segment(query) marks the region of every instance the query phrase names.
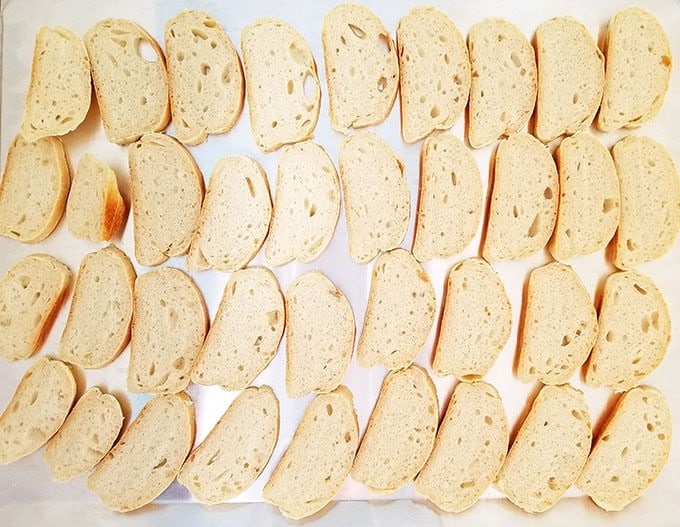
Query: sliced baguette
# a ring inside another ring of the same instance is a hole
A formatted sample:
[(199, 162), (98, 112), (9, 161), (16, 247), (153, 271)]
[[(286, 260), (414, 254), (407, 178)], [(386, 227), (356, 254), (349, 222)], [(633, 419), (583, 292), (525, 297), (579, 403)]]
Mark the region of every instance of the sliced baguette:
[(23, 258), (11, 267), (0, 281), (0, 357), (10, 361), (29, 358), (37, 351), (51, 327), (52, 323), (60, 308), (71, 280), (71, 272), (66, 266), (51, 256), (43, 254), (34, 254)]
[(48, 443), (44, 455), (45, 459), (50, 468), (52, 480), (62, 482), (68, 481), (89, 471), (109, 452), (120, 432), (124, 419), (120, 404), (114, 396), (100, 391), (96, 386), (88, 390), (77, 402), (61, 428)]
[[(105, 248), (85, 256), (79, 268), (68, 317), (59, 346), (59, 358), (87, 369), (103, 367), (113, 361), (127, 345), (129, 341), (133, 309), (133, 290), (136, 277), (135, 271), (127, 255), (113, 244)], [(94, 319), (98, 322), (96, 328), (91, 326)]]
[(432, 368), (437, 375), (442, 376), (453, 374), (459, 379), (466, 381), (481, 379), (488, 373), (509, 338), (512, 325), (512, 316), (511, 305), (504, 286), (499, 277), (488, 263), (479, 258), (472, 258), (459, 263), (451, 269), (448, 278), (445, 301), (438, 341), (436, 345)]
[(412, 480), (425, 464), (433, 448), (438, 424), (438, 403), (436, 390), (425, 370), (417, 366), (411, 366), (403, 370), (388, 373), (383, 383), (374, 409), (370, 418), (353, 466), (351, 475), (354, 480), (364, 484), (372, 491), (378, 493), (391, 493), (402, 487)]
[(278, 507), (282, 514), (288, 518), (297, 520), (310, 516), (324, 508), (334, 497), (348, 476), (356, 453), (359, 434), (358, 423), (351, 392), (343, 385), (332, 392), (315, 397), (307, 408), (288, 448), (283, 455), (261, 493), (265, 501)]
[(312, 392), (321, 393), (328, 393), (339, 386), (348, 367), (353, 353), (355, 332), (355, 321), (351, 306), (342, 292), (320, 271), (312, 271), (304, 274), (291, 283), (286, 292), (286, 309), (287, 319), (286, 342), (286, 371), (285, 378), (287, 395), (292, 398), (301, 397)]
[(190, 455), (182, 467), (177, 478), (180, 483), (189, 489), (193, 496), (201, 502), (212, 505), (225, 502), (247, 489), (258, 477), (266, 466), (277, 442), (279, 427), (279, 401), (269, 386), (247, 387), (232, 403), (205, 439)]
[(671, 339), (671, 322), (670, 313), (660, 290), (650, 278), (636, 271), (627, 271), (610, 274), (605, 283), (599, 314), (600, 330), (585, 375), (586, 382), (592, 386), (607, 386), (618, 392), (626, 390), (639, 384), (641, 380), (655, 370), (664, 358)]
[(183, 10), (165, 23), (165, 48), (167, 56), (168, 81), (171, 111), (176, 136), (182, 143), (193, 146), (205, 141), (209, 134), (218, 134), (227, 132), (235, 125), (242, 111), (245, 87), (240, 59), (229, 37), (220, 24), (207, 13), (200, 10)]
[(313, 261), (326, 249), (334, 234), (340, 211), (340, 184), (336, 170), (326, 152), (321, 146), (308, 141), (289, 146), (283, 149), (279, 160), (271, 228), (265, 247), (265, 257), (271, 266), (280, 266), (295, 260), (305, 263)]
[(494, 480), (504, 462), (508, 448), (509, 434), (508, 422), (500, 396), (494, 387), (483, 382), (459, 383), (455, 388), (437, 435), (432, 453), (424, 467), (415, 480), (415, 489), (443, 510), (450, 512), (461, 512), (475, 504), (482, 494)]
[(285, 322), (284, 300), (275, 276), (267, 269), (262, 267), (234, 271), (227, 284), (215, 318), (204, 343), (191, 375), (191, 381), (203, 385), (219, 385), (227, 391), (243, 390), (264, 370), (274, 357), (283, 334)]
[(527, 512), (543, 512), (554, 506), (577, 479), (582, 470), (590, 451), (592, 435), (589, 412), (582, 392), (567, 384), (559, 386), (545, 386), (541, 388), (519, 430), (497, 479), (495, 486), (513, 503)]
[(413, 248), (414, 256), (421, 262), (437, 258), (447, 258), (464, 250), (475, 236), (479, 225), (483, 201), (481, 177), (475, 159), (462, 141), (449, 134), (442, 133), (436, 136), (428, 138), (423, 145), (421, 157), (421, 185)]
[(118, 18), (109, 18), (99, 22), (85, 34), (84, 40), (91, 63), (91, 73), (105, 134), (110, 142), (123, 145), (133, 142), (148, 132), (158, 132), (167, 128), (170, 118), (167, 77), (163, 52), (158, 44), (149, 33), (132, 21)]
[(160, 395), (148, 401), (115, 446), (96, 467), (87, 480), (88, 488), (98, 495), (106, 507), (117, 512), (128, 512), (139, 508), (149, 503), (167, 489), (175, 478), (191, 449), (195, 434), (195, 420), (194, 405), (190, 397), (184, 392), (171, 395)]
[(200, 291), (191, 278), (182, 271), (172, 268), (163, 268), (140, 276), (136, 280), (134, 290), (133, 314), (130, 347), (130, 360), (127, 379), (128, 391), (135, 393), (155, 393), (168, 394), (180, 392), (188, 386), (192, 368), (203, 344), (208, 327), (208, 314)]
[(35, 141), (44, 137), (64, 135), (76, 129), (84, 120), (90, 107), (91, 97), (90, 63), (86, 48), (80, 37), (65, 27), (50, 28), (42, 26), (36, 35), (30, 81), (24, 114), (21, 125), (21, 135), (28, 141)]
[(0, 235), (15, 239), (25, 243), (37, 243), (48, 237), (58, 225), (64, 211), (70, 184), (69, 169), (61, 139), (54, 137), (47, 137), (29, 143), (18, 134), (9, 148), (4, 172), (0, 187)]
[(60, 361), (47, 356), (39, 359), (31, 365), (21, 379), (13, 396), (0, 418), (0, 465), (9, 464), (37, 450), (49, 440), (61, 427), (69, 412), (76, 396), (77, 387), (73, 374), (68, 366)]

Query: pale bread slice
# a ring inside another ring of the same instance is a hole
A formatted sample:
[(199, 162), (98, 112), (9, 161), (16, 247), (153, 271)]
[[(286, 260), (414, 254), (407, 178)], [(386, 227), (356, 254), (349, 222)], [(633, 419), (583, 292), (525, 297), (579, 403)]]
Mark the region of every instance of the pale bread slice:
[(556, 385), (566, 383), (586, 360), (592, 349), (598, 334), (598, 323), (596, 310), (588, 292), (578, 276), (570, 266), (555, 261), (533, 270), (529, 276), (524, 313), (524, 323), (519, 338), (519, 356), (517, 368), (517, 375), (521, 381), (526, 383), (538, 381), (544, 384)]
[(487, 222), (486, 234), (482, 251), (484, 258), (490, 262), (525, 258), (544, 247), (551, 237), (557, 216), (559, 184), (556, 166), (550, 151), (530, 134), (515, 134), (501, 141), (496, 152), (494, 177)]
[(23, 118), (21, 124), (21, 135), (28, 141), (35, 141), (44, 137), (64, 135), (76, 129), (84, 120), (90, 107), (91, 97), (90, 63), (86, 48), (81, 38), (69, 29), (61, 26), (53, 28), (42, 26), (36, 35), (30, 81)]
[(573, 136), (563, 139), (555, 153), (559, 176), (560, 196), (557, 218), (554, 231), (547, 248), (555, 260), (564, 261), (576, 256), (593, 253), (607, 246), (618, 226), (620, 214), (620, 202), (619, 183), (612, 157), (606, 147), (594, 136), (588, 133), (578, 133)]
[(409, 251), (399, 248), (383, 254), (376, 260), (373, 270), (369, 298), (357, 351), (357, 357), (360, 364), (365, 367), (380, 365), (390, 370), (397, 370), (409, 366), (415, 359), (425, 343), (434, 322), (436, 307), (436, 295), (429, 276)]
[(93, 386), (76, 403), (63, 425), (52, 439), (48, 442), (44, 455), (45, 460), (50, 468), (52, 480), (62, 482), (68, 481), (89, 471), (109, 452), (118, 436), (124, 421), (124, 416), (119, 402), (113, 395), (101, 392), (99, 388)]
[(468, 44), (472, 76), (471, 81), (469, 103), (468, 140), (473, 149), (486, 146), (503, 137), (519, 131), (526, 125), (533, 112), (537, 94), (537, 70), (535, 52), (525, 35), (513, 23), (501, 18), (489, 17), (471, 27), (468, 36)]
[(620, 184), (621, 206), (619, 226), (613, 242), (613, 264), (620, 269), (632, 269), (645, 262), (657, 259), (665, 255), (673, 244), (680, 230), (680, 177), (672, 158), (661, 144), (647, 137), (639, 136), (628, 136), (615, 144), (612, 150), (612, 154)]
[(346, 138), (339, 146), (339, 164), (349, 242), (349, 251), (353, 260), (360, 263), (367, 263), (382, 251), (393, 249), (401, 243), (407, 231), (410, 212), (410, 197), (403, 165), (390, 146), (376, 135), (369, 132), (357, 132)]
[(359, 440), (358, 422), (351, 392), (343, 385), (330, 393), (316, 396), (308, 406), (294, 435), (289, 446), (278, 463), (262, 492), (265, 501), (279, 507), (280, 512), (288, 518), (297, 520), (310, 516), (324, 508), (334, 497), (347, 478), (352, 466)]
[(257, 479), (268, 463), (277, 441), (279, 429), (279, 401), (269, 386), (247, 387), (232, 403), (205, 439), (190, 455), (182, 467), (177, 478), (191, 493), (200, 502), (212, 505), (225, 502), (244, 491)]
[(243, 269), (234, 272), (227, 283), (215, 318), (206, 338), (191, 375), (191, 380), (195, 383), (203, 385), (219, 385), (226, 390), (233, 391), (245, 389), (267, 366), (275, 355), (284, 331), (285, 321), (284, 299), (275, 276), (265, 267)]
[(54, 231), (63, 214), (70, 186), (69, 169), (61, 139), (54, 137), (47, 137), (29, 143), (18, 134), (9, 148), (4, 172), (0, 188), (0, 235), (15, 239), (25, 243), (36, 243), (45, 239)]
[(88, 488), (97, 494), (106, 507), (117, 512), (128, 512), (139, 508), (151, 502), (170, 486), (180, 469), (191, 449), (195, 434), (195, 414), (193, 401), (185, 392), (175, 394), (157, 396), (147, 402), (114, 447), (97, 466), (87, 480)]
[(439, 419), (437, 394), (434, 385), (424, 369), (417, 366), (411, 366), (403, 370), (388, 373), (383, 383), (374, 409), (369, 419), (366, 431), (363, 437), (350, 476), (356, 481), (362, 483), (372, 491), (378, 493), (391, 493), (409, 483), (424, 466), (433, 448)]
[(340, 185), (336, 169), (324, 149), (316, 144), (309, 141), (292, 145), (284, 148), (279, 159), (271, 227), (265, 246), (265, 258), (271, 266), (280, 266), (295, 260), (305, 263), (311, 262), (320, 256), (329, 244), (334, 234), (340, 211)]
[(399, 61), (401, 118), (402, 137), (406, 143), (413, 143), (425, 137), (435, 130), (445, 130), (451, 128), (457, 121), (466, 107), (470, 88), (470, 64), (467, 47), (463, 37), (453, 21), (444, 13), (432, 7), (415, 7), (405, 16), (400, 19), (397, 25), (397, 46)]
[(604, 57), (588, 30), (582, 23), (569, 16), (564, 16), (551, 19), (539, 25), (536, 31), (536, 50), (538, 73), (538, 86), (534, 135), (543, 142), (547, 143), (564, 134), (569, 135), (589, 127), (600, 105), (604, 84)]
[(274, 151), (283, 145), (311, 139), (319, 117), (321, 93), (315, 60), (307, 43), (297, 30), (282, 20), (273, 18), (261, 18), (243, 29), (241, 36), (241, 48), (243, 56), (251, 129), (256, 145), (265, 152)]
[(480, 258), (472, 258), (455, 265), (451, 270), (448, 276), (446, 295), (439, 334), (432, 365), (433, 372), (440, 376), (453, 374), (459, 379), (466, 381), (481, 379), (488, 373), (509, 338), (512, 325), (512, 310), (505, 288), (499, 277), (490, 265)]
[(510, 501), (527, 512), (543, 512), (554, 506), (574, 483), (583, 469), (590, 451), (592, 435), (590, 417), (583, 393), (566, 384), (559, 386), (543, 386), (533, 402), (529, 411), (521, 426), (495, 483), (496, 488), (508, 497)]
[(167, 127), (170, 117), (167, 76), (163, 52), (153, 37), (137, 24), (129, 20), (117, 18), (108, 18), (99, 22), (85, 34), (84, 41), (90, 59), (92, 79), (106, 137), (110, 142), (123, 145), (133, 142), (146, 133), (162, 131)]
[[(128, 344), (133, 311), (133, 291), (136, 274), (128, 256), (114, 245), (86, 255), (81, 263), (76, 281), (68, 317), (59, 346), (59, 358), (87, 369), (92, 368), (101, 368), (114, 360)], [(91, 325), (93, 320), (97, 321), (96, 328)]]
[(21, 379), (13, 396), (0, 418), (0, 465), (9, 464), (35, 451), (45, 444), (61, 427), (69, 412), (76, 396), (77, 388), (73, 374), (68, 366), (60, 361), (47, 356), (39, 359), (30, 366)]
[(464, 250), (470, 243), (476, 234), (480, 221), (483, 200), (481, 176), (476, 161), (464, 143), (450, 134), (444, 133), (426, 139), (422, 149), (421, 160), (421, 184), (413, 248), (413, 255), (422, 262), (436, 258), (447, 258)]
[(585, 381), (592, 386), (607, 386), (618, 392), (626, 390), (639, 384), (642, 379), (654, 371), (662, 361), (667, 351), (671, 338), (671, 315), (661, 292), (650, 278), (636, 271), (626, 271), (611, 274), (605, 282), (599, 313), (600, 330), (585, 373)]
[(623, 127), (634, 128), (656, 117), (662, 106), (669, 86), (672, 67), (671, 49), (665, 31), (655, 16), (649, 11), (640, 7), (630, 6), (619, 11), (612, 17), (608, 25), (606, 49), (606, 66), (603, 99), (596, 123), (599, 129), (606, 132)]
[(176, 268), (163, 268), (139, 276), (135, 283), (133, 300), (133, 313), (127, 385), (130, 392), (171, 394), (184, 390), (189, 384), (191, 371), (205, 339), (209, 321), (206, 307), (200, 290), (188, 275)]
[(131, 179), (135, 254), (139, 264), (146, 266), (155, 266), (165, 262), (169, 257), (183, 255), (188, 251), (192, 236), (197, 226), (203, 200), (204, 186), (202, 174), (191, 155), (177, 140), (164, 134), (153, 133), (145, 135), (128, 149), (130, 175)]
[(641, 386), (632, 389), (621, 396), (599, 437), (576, 484), (578, 488), (590, 496), (597, 505), (607, 511), (619, 511), (640, 497), (643, 492), (654, 482), (667, 463), (671, 449), (672, 431), (672, 415), (667, 401), (661, 392), (650, 386)]
[(329, 100), (329, 114), (331, 125), (335, 131), (348, 133), (352, 128), (356, 129), (382, 123), (390, 113), (396, 98), (399, 81), (399, 66), (395, 46), (390, 34), (376, 15), (366, 7), (357, 4), (341, 3), (323, 17), (321, 36)]
[(68, 267), (49, 255), (41, 254), (33, 254), (21, 259), (10, 268), (0, 281), (0, 357), (10, 361), (29, 358), (38, 350), (51, 327), (52, 323), (60, 308), (71, 280), (71, 272)]
[(219, 159), (212, 171), (196, 232), (193, 237), (187, 258), (187, 268), (193, 271), (209, 269), (231, 272), (244, 268), (255, 256), (262, 246), (269, 230), (272, 212), (271, 198), (266, 174), (260, 164), (252, 158), (241, 155)]
[(66, 206), (66, 220), (69, 231), (74, 237), (96, 241), (103, 241), (108, 240), (118, 232), (126, 216), (126, 206), (118, 188), (117, 178), (113, 170), (90, 153), (86, 153), (80, 158), (77, 169), (72, 181)]
[(245, 87), (240, 59), (229, 37), (220, 24), (206, 12), (199, 10), (183, 10), (166, 22), (164, 35), (171, 111), (176, 136), (182, 143), (193, 146), (205, 141), (209, 134), (220, 134), (229, 131), (237, 122), (243, 107)]
[(285, 377), (286, 391), (289, 397), (296, 398), (312, 393), (328, 393), (339, 386), (350, 362), (354, 348), (355, 322), (351, 306), (344, 295), (325, 275), (322, 271), (311, 271), (304, 274), (291, 283), (286, 292), (286, 370)]
[(450, 512), (461, 512), (475, 504), (482, 494), (494, 480), (504, 462), (508, 448), (509, 434), (508, 422), (500, 396), (494, 387), (483, 382), (466, 383), (462, 382), (456, 386), (441, 424), (429, 459), (415, 480), (414, 488), (443, 510)]

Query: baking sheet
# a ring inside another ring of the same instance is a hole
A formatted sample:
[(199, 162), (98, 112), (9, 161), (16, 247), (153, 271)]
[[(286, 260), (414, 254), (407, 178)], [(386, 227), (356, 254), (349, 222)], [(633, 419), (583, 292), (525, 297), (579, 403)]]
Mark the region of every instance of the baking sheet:
[[(129, 18), (139, 23), (162, 44), (164, 22), (185, 7), (205, 9), (221, 23), (238, 49), (241, 29), (262, 15), (284, 18), (302, 33), (316, 58), (322, 89), (322, 106), (314, 140), (323, 146), (337, 166), (337, 149), (342, 136), (331, 129), (320, 38), (321, 18), (337, 3), (333, 1), (207, 1), (117, 0), (111, 3), (71, 0), (9, 0), (3, 4), (2, 71), (0, 142), (3, 166), (9, 144), (18, 130), (29, 79), (34, 36), (41, 25), (65, 25), (82, 36), (96, 21), (109, 16)], [(104, 510), (97, 497), (86, 489), (85, 476), (65, 484), (52, 483), (41, 451), (0, 469), (0, 516), (16, 525), (58, 518), (68, 519), (84, 513), (99, 515), (103, 522), (121, 518)], [(505, 16), (530, 37), (541, 22), (555, 15), (573, 15), (602, 41), (609, 18), (631, 0), (554, 2), (518, 1), (429, 2), (447, 13), (465, 36), (471, 25), (488, 16)], [(315, 521), (330, 525), (359, 521), (401, 524), (415, 522), (435, 525), (457, 519), (425, 503), (410, 484), (392, 495), (378, 497), (348, 478), (336, 499), (370, 503), (340, 503)], [(680, 515), (680, 447), (675, 439), (667, 467), (646, 495), (622, 513), (606, 515), (585, 499), (565, 500), (541, 518), (555, 525), (580, 518), (600, 522), (644, 519), (648, 524), (669, 525)], [(513, 430), (536, 386), (521, 383), (512, 373), (523, 287), (530, 270), (551, 260), (545, 250), (525, 260), (494, 265), (507, 289), (513, 310), (513, 330), (508, 342), (486, 379), (500, 391)], [(284, 292), (290, 282), (307, 270), (322, 269), (345, 294), (353, 307), (359, 335), (369, 292), (372, 265), (358, 265), (349, 258), (343, 209), (332, 243), (319, 259), (309, 264), (293, 263), (273, 269)], [(639, 269), (653, 278), (666, 297), (674, 321), (672, 341), (664, 362), (646, 381), (664, 391), (670, 402), (676, 426), (680, 420), (680, 389), (673, 374), (680, 370), (680, 246), (678, 242), (662, 260), (642, 265)], [(202, 522), (230, 518), (237, 525), (279, 521), (273, 507), (225, 505), (211, 509), (187, 505), (193, 501), (187, 490), (176, 482), (150, 507), (128, 517), (129, 523), (151, 518), (165, 521), (200, 516)], [(253, 384), (270, 384), (281, 401), (281, 423), (279, 441), (267, 468), (257, 481), (232, 503), (260, 502), (263, 485), (284, 451), (311, 397), (292, 400), (286, 396), (283, 384), (285, 336), (276, 358)], [(64, 140), (72, 169), (84, 152), (92, 152), (115, 170), (126, 202), (131, 202), (126, 149), (109, 143), (104, 136), (95, 102), (85, 122)], [(190, 149), (206, 179), (218, 157), (244, 153), (257, 159), (267, 172), (273, 194), (278, 153), (262, 154), (251, 139), (247, 103), (238, 124), (226, 135), (211, 136), (208, 142)], [(0, 238), (0, 271), (3, 275), (20, 257), (37, 252), (49, 253), (67, 264), (75, 274), (83, 256), (106, 245), (74, 239), (63, 221), (46, 241), (32, 246)], [(420, 144), (408, 146), (400, 138), (398, 101), (384, 124), (371, 128), (393, 147), (404, 163), (411, 196), (411, 219), (402, 247), (411, 249), (416, 211)], [(676, 162), (680, 162), (680, 143), (677, 139), (677, 123), (680, 117), (680, 73), (676, 66), (663, 109), (657, 119), (635, 132), (650, 136), (665, 145)], [(127, 416), (134, 417), (150, 396), (128, 394), (124, 385), (130, 350), (126, 350), (110, 366), (81, 375), (80, 388), (97, 385), (117, 395), (126, 406)], [(380, 367), (360, 368), (354, 356), (343, 382), (353, 391), (362, 434), (386, 372)], [(65, 302), (43, 347), (31, 360), (14, 363), (0, 362), (0, 408), (7, 404), (23, 372), (36, 357), (56, 353), (71, 299)], [(196, 403), (198, 445), (237, 394), (214, 387), (191, 385), (188, 391)], [(614, 270), (601, 252), (569, 261), (593, 297), (597, 299), (605, 277)], [(648, 0), (640, 3), (657, 15), (667, 31), (676, 60), (680, 59), (680, 4), (675, 0)], [(461, 516), (471, 525), (501, 515), (514, 523), (534, 521), (502, 499), (481, 503)], [(467, 250), (449, 259), (424, 264), (437, 292), (439, 309), (447, 273), (455, 263), (478, 254), (481, 227)], [(214, 270), (191, 274), (203, 292), (212, 321), (229, 275)], [(381, 1), (362, 1), (379, 16), (394, 38), (397, 20), (417, 3), (407, 0)], [(596, 432), (610, 398), (609, 390), (586, 387), (576, 374), (571, 383), (584, 390)], [(475, 151), (486, 195), (490, 162), (495, 146)], [(456, 380), (433, 376), (443, 413)], [(437, 310), (437, 322), (416, 362), (430, 370), (431, 357), (441, 310)], [(131, 214), (121, 235), (112, 240), (134, 259)], [(609, 147), (628, 131), (596, 135)], [(462, 118), (450, 132), (461, 140), (465, 137)], [(164, 266), (184, 267), (184, 258), (171, 258)], [(250, 265), (267, 265), (261, 251)], [(500, 498), (501, 494), (490, 488), (482, 498)], [(566, 496), (577, 497), (580, 493), (572, 488)], [(149, 271), (135, 263), (138, 274)], [(184, 504), (163, 508), (162, 503)]]

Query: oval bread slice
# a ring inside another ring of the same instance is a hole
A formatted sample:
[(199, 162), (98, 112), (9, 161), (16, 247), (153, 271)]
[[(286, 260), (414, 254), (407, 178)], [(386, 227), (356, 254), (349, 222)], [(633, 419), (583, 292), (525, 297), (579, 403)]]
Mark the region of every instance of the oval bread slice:
[(77, 386), (72, 372), (66, 364), (50, 357), (42, 357), (33, 363), (22, 377), (13, 396), (0, 418), (0, 465), (9, 464), (37, 450), (49, 440), (61, 427), (69, 412), (76, 396)]
[(257, 478), (265, 468), (277, 442), (279, 427), (279, 402), (270, 386), (247, 387), (232, 403), (205, 439), (190, 455), (182, 467), (177, 478), (180, 483), (188, 488), (194, 497), (203, 503), (212, 505), (225, 502), (247, 489)]
[(57, 434), (48, 442), (44, 455), (45, 460), (50, 467), (52, 480), (62, 482), (68, 481), (89, 471), (109, 452), (120, 432), (124, 419), (120, 404), (114, 396), (100, 391), (96, 386), (88, 390), (78, 401)]
[(130, 425), (116, 445), (97, 466), (87, 480), (88, 488), (97, 494), (106, 507), (114, 511), (125, 512), (137, 509), (151, 502), (168, 488), (177, 475), (192, 447), (195, 433), (195, 420), (194, 405), (190, 397), (184, 391), (176, 394), (157, 396), (146, 403), (136, 418)]

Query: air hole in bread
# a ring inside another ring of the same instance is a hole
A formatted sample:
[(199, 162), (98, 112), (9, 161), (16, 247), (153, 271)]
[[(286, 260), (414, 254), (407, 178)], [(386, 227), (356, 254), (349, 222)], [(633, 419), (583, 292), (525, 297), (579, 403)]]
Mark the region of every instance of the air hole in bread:
[(475, 481), (467, 481), (460, 483), (459, 487), (462, 489), (464, 489), (471, 488), (475, 486)]
[(162, 458), (153, 468), (152, 466), (152, 470), (156, 470), (163, 467), (167, 464), (167, 458)]
[(253, 183), (251, 179), (247, 177), (245, 179), (250, 195), (254, 198), (256, 197), (256, 191)]
[(209, 65), (205, 63), (202, 63), (200, 67), (201, 73), (203, 76), (208, 75), (211, 69)]
[(666, 67), (670, 67), (671, 65), (671, 58), (666, 55), (662, 55), (661, 60), (662, 65)]
[[(383, 92), (386, 87), (387, 80), (386, 79), (384, 76), (381, 76), (378, 81), (377, 86), (379, 92)], [(420, 101), (423, 102), (425, 101)]]
[(210, 28), (214, 28), (216, 27), (216, 23), (214, 20), (210, 19), (207, 19), (203, 21), (203, 25), (206, 27)]
[(203, 40), (207, 40), (208, 36), (206, 32), (204, 30), (197, 28), (193, 28), (192, 27), (191, 32), (194, 37), (199, 38)]
[(615, 207), (615, 200), (610, 198), (606, 198), (603, 202), (603, 213), (607, 213), (614, 209)]
[(366, 36), (366, 32), (362, 29), (354, 24), (348, 23), (348, 26), (351, 31), (357, 38), (364, 39)]
[(174, 360), (172, 364), (172, 367), (177, 370), (181, 370), (184, 366), (185, 362), (185, 358), (184, 357), (180, 357)]
[(545, 199), (547, 200), (551, 200), (553, 197), (553, 193), (551, 188), (550, 187), (546, 187), (543, 194)]
[(273, 129), (277, 127), (278, 123), (277, 121), (272, 121), (271, 124), (271, 128)]
[(578, 93), (576, 92), (575, 92), (572, 97), (572, 102), (573, 104), (577, 104), (579, 102), (579, 98), (580, 98)]
[(383, 50), (386, 54), (390, 54), (392, 47), (391, 41), (388, 35), (380, 32), (379, 37), (379, 41), (383, 48)]
[(346, 433), (345, 431), (344, 438), (345, 442), (348, 443), (351, 441), (352, 435), (351, 437), (351, 432), (347, 431)]
[(148, 102), (146, 96), (141, 96), (140, 99), (140, 105), (145, 106), (147, 103)]
[(537, 213), (528, 231), (527, 235), (531, 238), (535, 237), (538, 233), (540, 228), (540, 214)]
[(331, 404), (327, 404), (326, 407), (326, 412), (328, 416), (331, 416), (333, 413), (333, 408)]
[(637, 292), (643, 295), (647, 295), (647, 291), (642, 287), (638, 284), (634, 284), (634, 288), (638, 291)]
[(435, 105), (431, 108), (430, 113), (431, 118), (435, 119), (436, 118), (440, 115), (440, 111), (438, 106), (436, 105)]
[(564, 335), (561, 344), (562, 347), (569, 345), (571, 343), (571, 339), (569, 336), (565, 335)]
[[(305, 75), (303, 83), (303, 92), (305, 97), (308, 98), (312, 97), (312, 94), (314, 82), (314, 78), (312, 74), (308, 71)], [(311, 108), (307, 108), (310, 112), (313, 106)]]
[(484, 419), (485, 423), (490, 426), (491, 425), (493, 424), (493, 420), (491, 416), (487, 415), (486, 415)]
[(112, 42), (113, 42), (118, 45), (122, 48), (125, 48), (127, 44), (127, 41), (123, 39), (113, 37), (111, 38)]
[(558, 488), (555, 477), (550, 477), (547, 483), (549, 488), (554, 491)]
[(292, 42), (289, 46), (288, 50), (290, 55), (297, 63), (305, 65), (307, 64), (306, 56), (303, 50), (299, 48), (295, 42)]
[(150, 377), (154, 375), (155, 371), (155, 366), (156, 368), (155, 362), (151, 362), (150, 366), (149, 367), (148, 374)]
[(155, 50), (151, 44), (147, 40), (139, 38), (135, 43), (135, 50), (137, 55), (143, 60), (150, 63), (154, 63), (158, 58), (157, 54)]

